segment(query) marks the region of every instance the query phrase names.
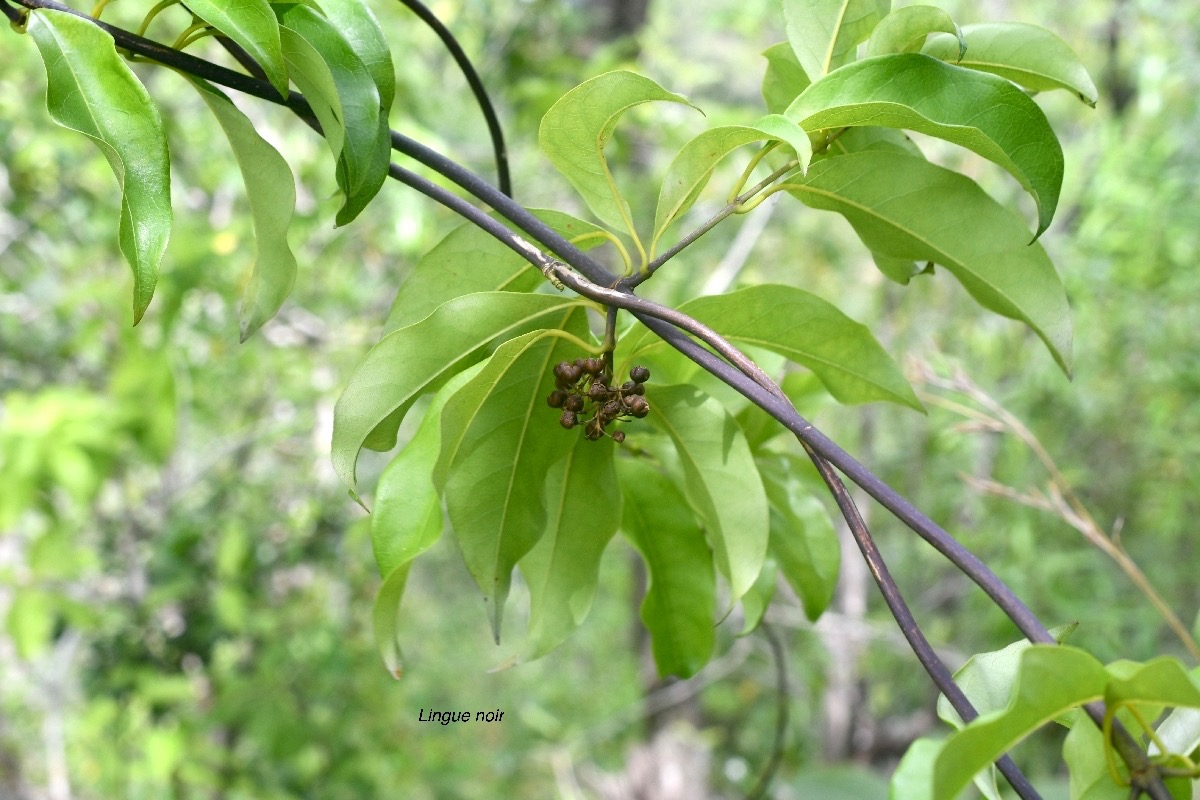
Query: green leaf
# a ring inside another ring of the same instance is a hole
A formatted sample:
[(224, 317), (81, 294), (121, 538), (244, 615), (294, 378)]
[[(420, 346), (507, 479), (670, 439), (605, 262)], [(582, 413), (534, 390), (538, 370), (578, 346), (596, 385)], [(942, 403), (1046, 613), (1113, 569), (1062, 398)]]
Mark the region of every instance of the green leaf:
[(287, 235), (295, 205), (295, 182), (287, 163), (279, 153), (257, 133), (252, 122), (220, 91), (205, 81), (188, 77), (217, 118), (233, 149), (245, 184), (254, 227), (256, 255), (252, 274), (244, 294), (240, 314), (241, 341), (245, 341), (277, 312), (291, 291), (296, 276), (296, 260), (288, 244)]
[(750, 634), (759, 628), (773, 597), (776, 586), (777, 566), (775, 560), (769, 557), (764, 562), (763, 568), (752, 586), (741, 599), (744, 616), (744, 621), (742, 629), (738, 635), (743, 636)]
[[(1107, 747), (1103, 735), (1090, 718), (1081, 714), (1077, 718), (1064, 740), (1062, 751), (1069, 773), (1069, 795), (1072, 800), (1128, 800), (1130, 793), (1129, 788), (1119, 786), (1113, 782), (1106, 753)], [(1117, 759), (1117, 768), (1127, 775), (1125, 765)]]
[(931, 791), (934, 765), (946, 741), (926, 738), (920, 738), (911, 744), (900, 761), (891, 778), (889, 792), (889, 800), (933, 800)]
[(632, 107), (652, 101), (666, 101), (691, 105), (683, 96), (667, 91), (649, 78), (627, 71), (612, 71), (585, 81), (558, 100), (543, 117), (539, 132), (539, 143), (557, 170), (566, 177), (581, 195), (593, 213), (608, 227), (627, 230), (637, 237), (628, 204), (619, 193), (604, 157), (604, 150), (620, 117)]
[(959, 44), (959, 58), (965, 50), (966, 45), (957, 26), (945, 10), (930, 5), (914, 5), (894, 10), (883, 19), (872, 33), (868, 42), (867, 57), (896, 53), (920, 52), (928, 35), (939, 31), (954, 35)]
[(442, 452), (433, 473), (435, 484), (443, 489), (448, 514), (467, 567), (492, 608), (491, 617), (494, 638), (499, 641), (501, 621), (514, 565), (534, 547), (545, 529), (547, 518), (544, 495), (547, 471), (571, 450), (579, 433), (563, 431), (544, 399), (554, 386), (553, 364), (580, 356), (579, 342), (587, 335), (586, 313), (581, 305), (562, 312), (556, 326), (574, 335), (571, 339), (558, 330), (536, 330), (503, 343), (474, 378), (448, 400), (442, 415)]
[(441, 534), (443, 525), (440, 497), (431, 477), (441, 451), (441, 417), (446, 401), (478, 373), (483, 364), (477, 364), (454, 376), (434, 395), (414, 435), (382, 472), (378, 482), (371, 520), (371, 535), (374, 553), (381, 576), (386, 576), (398, 566), (414, 559), (437, 541)]
[(424, 320), (388, 334), (370, 350), (349, 380), (335, 407), (331, 458), (336, 472), (352, 489), (356, 487), (355, 468), (359, 452), (376, 427), (395, 414), (394, 425), (417, 396), (436, 389), (444, 379), (484, 356), (480, 349), (494, 340), (541, 327), (553, 327), (585, 303), (575, 298), (503, 292), (490, 292), (467, 295), (447, 302)]
[(815, 622), (828, 607), (833, 598), (840, 570), (840, 545), (834, 526), (823, 504), (797, 478), (796, 458), (789, 455), (774, 454), (758, 458), (758, 467), (770, 506), (770, 535), (769, 550), (780, 570), (801, 601), (807, 617)]
[(320, 0), (320, 5), (329, 21), (335, 27), (370, 74), (379, 94), (380, 116), (386, 121), (394, 100), (396, 85), (394, 67), (389, 46), (381, 25), (367, 4), (360, 0)]
[(1027, 244), (1025, 227), (1017, 216), (1000, 205), (968, 178), (919, 159), (893, 152), (871, 151), (851, 154), (814, 163), (807, 176), (793, 180), (791, 191), (808, 206), (835, 211), (846, 217), (873, 255), (919, 262), (933, 261), (946, 267), (981, 305), (999, 314), (1025, 322), (1041, 337), (1065, 372), (1070, 373), (1071, 345), (1070, 311), (1062, 284), (1041, 244)]
[(752, 126), (724, 126), (705, 131), (684, 145), (669, 166), (660, 190), (656, 212), (653, 240), (655, 244), (668, 227), (677, 220), (694, 204), (700, 193), (710, 180), (714, 167), (732, 151), (747, 144), (767, 140), (782, 141), (804, 153), (803, 161), (807, 162), (811, 157), (811, 144), (806, 133), (790, 120), (776, 114), (764, 117)]
[(442, 507), (439, 494), (430, 477), (441, 452), (441, 414), (447, 399), (478, 373), (481, 363), (454, 376), (434, 396), (413, 438), (385, 469), (379, 478), (371, 521), (371, 535), (375, 558), (384, 580), (377, 594), (373, 611), (373, 625), (377, 646), (389, 672), (399, 679), (403, 670), (403, 659), (398, 630), (401, 603), (412, 562), (441, 538), (443, 527)]
[(398, 636), (397, 622), (408, 575), (412, 565), (411, 560), (398, 565), (386, 576), (379, 589), (373, 606), (372, 619), (376, 645), (389, 673), (398, 680), (403, 676), (404, 659)]
[(735, 420), (717, 401), (689, 386), (655, 387), (650, 394), (651, 412), (647, 419), (671, 437), (683, 468), (687, 498), (703, 522), (716, 554), (718, 566), (729, 581), (733, 601), (739, 600), (756, 580), (765, 558), (769, 535), (768, 506), (762, 483), (748, 445)]
[(548, 525), (536, 545), (520, 560), (519, 566), (530, 592), (530, 614), (526, 646), (526, 659), (536, 659), (556, 648), (584, 621), (594, 599), (602, 553), (620, 525), (622, 504), (614, 463), (614, 443), (609, 439), (594, 442), (576, 435), (574, 447), (547, 472), (545, 491)]
[(903, 53), (867, 59), (841, 69), (809, 87), (784, 113), (808, 131), (867, 125), (908, 129), (959, 144), (1007, 169), (1033, 197), (1038, 206), (1039, 222), (1035, 238), (1047, 228), (1053, 218), (1063, 177), (1064, 163), (1061, 147), (1043, 112), (1027, 95), (1007, 80), (989, 74), (953, 66), (923, 54)]
[[(763, 284), (720, 295), (697, 298), (682, 305), (679, 310), (710, 326), (732, 342), (770, 350), (811, 369), (839, 402), (849, 404), (887, 400), (919, 410), (924, 410), (899, 368), (865, 326), (850, 319), (829, 303), (805, 291), (785, 285)], [(628, 359), (649, 348), (667, 346), (646, 330), (632, 345)]]
[(783, 0), (787, 37), (810, 81), (816, 81), (852, 58), (855, 46), (868, 38), (874, 28), (890, 9), (890, 0)]
[(1108, 674), (1100, 663), (1085, 651), (1061, 645), (1033, 645), (1023, 652), (1015, 693), (1008, 707), (1003, 711), (981, 716), (946, 741), (934, 765), (934, 797), (955, 797), (971, 780), (973, 776), (1042, 725), (1068, 710), (1101, 697), (1108, 681)]
[(1163, 656), (1137, 666), (1129, 675), (1115, 674), (1105, 689), (1104, 699), (1108, 715), (1113, 715), (1125, 705), (1146, 703), (1170, 706), (1183, 706), (1200, 709), (1200, 688), (1177, 659)]
[[(1033, 644), (1022, 638), (1000, 650), (974, 654), (954, 674), (954, 679), (980, 715), (1002, 710), (1008, 703), (1018, 676), (1022, 654)], [(962, 729), (963, 721), (944, 695), (940, 695), (937, 704), (938, 717), (953, 727)], [(1060, 643), (1077, 627), (1077, 623), (1055, 628), (1051, 632)], [(1062, 724), (1067, 724), (1066, 720), (1059, 720)]]
[(345, 197), (336, 217), (336, 224), (340, 226), (352, 221), (378, 191), (386, 177), (390, 152), (390, 139), (385, 118), (381, 118), (382, 101), (371, 72), (330, 20), (304, 5), (274, 5), (280, 24), (281, 41), (291, 77), (309, 99), (337, 161), (337, 182)]
[(789, 42), (782, 42), (768, 48), (762, 53), (769, 63), (764, 74), (761, 91), (768, 111), (774, 114), (782, 113), (811, 83)]
[(279, 25), (268, 0), (189, 0), (186, 8), (243, 48), (260, 66), (269, 81), (284, 98), (289, 94), (287, 67), (280, 42)]
[(1075, 93), (1083, 103), (1095, 107), (1098, 97), (1097, 90), (1087, 70), (1069, 45), (1053, 33), (1041, 27), (1023, 23), (1007, 22), (970, 25), (961, 28), (967, 47), (965, 54), (959, 52), (955, 40), (947, 36), (932, 36), (921, 51), (928, 55), (965, 67), (998, 75), (1034, 92), (1064, 89)]
[[(1166, 746), (1168, 752), (1180, 754), (1190, 754), (1200, 748), (1200, 709), (1181, 707), (1173, 710), (1162, 723), (1157, 730), (1158, 739)], [(1156, 742), (1150, 745), (1150, 755), (1156, 755), (1160, 751)], [(1194, 681), (1197, 673), (1192, 671)]]
[(119, 245), (132, 270), (134, 282), (133, 303), (134, 324), (140, 321), (153, 295), (159, 267), (172, 227), (168, 153), (165, 132), (160, 115), (144, 87), (116, 52), (112, 38), (89, 21), (64, 12), (38, 10), (28, 28), (46, 65), (48, 80), (47, 105), (52, 118), (61, 125), (90, 137), (109, 162), (122, 191)]
[(687, 502), (674, 482), (642, 459), (619, 459), (618, 473), (625, 498), (622, 532), (643, 557), (648, 575), (647, 591), (641, 607), (641, 618), (651, 636), (652, 648), (659, 674), (687, 678), (697, 673), (711, 656), (715, 640), (713, 617), (716, 594), (712, 555), (702, 533), (687, 509)]
[[(466, 294), (487, 291), (530, 291), (545, 281), (544, 276), (523, 257), (474, 224), (464, 222), (426, 253), (403, 280), (384, 327), (385, 334), (422, 320), (444, 302)], [(533, 210), (534, 215), (566, 238), (577, 239), (601, 232), (599, 227), (558, 211)], [(604, 243), (603, 238), (581, 238), (575, 245), (585, 251)]]

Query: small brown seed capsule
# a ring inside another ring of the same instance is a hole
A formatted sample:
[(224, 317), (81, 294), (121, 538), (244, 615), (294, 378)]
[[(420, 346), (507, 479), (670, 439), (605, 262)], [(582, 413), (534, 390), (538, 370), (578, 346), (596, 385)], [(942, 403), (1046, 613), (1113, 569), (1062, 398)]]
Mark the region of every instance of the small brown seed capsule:
[(645, 366), (635, 366), (630, 371), (630, 378), (637, 383), (643, 383), (649, 380), (650, 376), (650, 371)]
[(569, 362), (563, 361), (555, 365), (553, 372), (556, 378), (566, 379), (568, 371), (572, 366)]
[(641, 396), (636, 395), (626, 398), (626, 405), (629, 409), (632, 415), (639, 418), (644, 418), (649, 412), (649, 403)]
[(568, 395), (564, 401), (563, 407), (573, 412), (578, 412), (582, 410), (584, 406), (584, 400), (578, 393), (572, 393)]
[(611, 420), (619, 416), (623, 410), (622, 403), (617, 400), (609, 400), (602, 405), (601, 412), (602, 416)]
[(570, 429), (576, 425), (577, 421), (575, 412), (565, 409), (560, 417), (560, 423), (563, 428)]
[(596, 358), (586, 358), (580, 365), (584, 372), (590, 375), (598, 375), (604, 370), (604, 363), (602, 359)]
[(585, 433), (586, 438), (594, 441), (603, 437), (604, 433), (604, 427), (599, 418), (593, 418), (587, 425)]
[(617, 430), (612, 435), (612, 439), (619, 444), (625, 442), (626, 435), (624, 431)]
[(609, 388), (599, 381), (595, 381), (591, 386), (588, 393), (590, 398), (595, 401), (600, 402), (604, 401), (609, 395)]
[(555, 389), (547, 398), (547, 404), (553, 408), (559, 408), (563, 407), (568, 395), (566, 392), (561, 389)]

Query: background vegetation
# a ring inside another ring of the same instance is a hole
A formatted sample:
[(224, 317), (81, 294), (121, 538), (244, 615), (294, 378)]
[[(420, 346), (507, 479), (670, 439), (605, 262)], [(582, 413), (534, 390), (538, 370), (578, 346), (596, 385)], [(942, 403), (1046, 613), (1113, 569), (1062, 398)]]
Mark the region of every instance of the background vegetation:
[[(449, 539), (414, 571), (409, 588), (408, 673), (397, 683), (379, 665), (368, 620), (377, 579), (362, 510), (349, 501), (327, 462), (335, 394), (378, 331), (400, 278), (455, 220), (393, 185), (349, 229), (330, 229), (332, 181), (319, 141), (278, 109), (242, 104), (298, 169), (299, 219), (292, 240), (303, 268), (291, 301), (253, 340), (238, 346), (236, 301), (250, 265), (249, 224), (234, 161), (178, 78), (159, 69), (139, 72), (165, 110), (175, 163), (176, 226), (156, 299), (138, 329), (127, 326), (128, 273), (115, 244), (112, 175), (89, 143), (52, 125), (44, 109), (43, 72), (31, 42), (4, 32), (0, 101), (0, 619), (0, 798), (458, 798), (595, 796), (654, 730), (682, 724), (717, 797), (744, 795), (771, 749), (776, 701), (770, 651), (762, 637), (736, 638), (736, 620), (718, 628), (719, 659), (686, 684), (658, 685), (637, 620), (641, 580), (619, 539), (606, 553), (596, 605), (582, 632), (545, 659), (497, 671), (514, 648), (492, 646), (474, 587)], [(1194, 330), (1200, 291), (1197, 168), (1200, 10), (1156, 0), (1092, 0), (1055, 4), (1012, 2), (944, 3), (960, 23), (1016, 18), (1053, 28), (1078, 50), (1102, 89), (1096, 111), (1054, 94), (1040, 100), (1063, 139), (1069, 171), (1057, 222), (1044, 237), (1071, 296), (1076, 324), (1075, 381), (1068, 383), (1024, 327), (983, 314), (952, 281), (917, 281), (903, 294), (880, 277), (838, 217), (769, 205), (705, 238), (654, 281), (650, 294), (670, 304), (700, 284), (713, 291), (788, 275), (873, 327), (892, 352), (946, 375), (958, 368), (1030, 426), (1103, 528), (1119, 528), (1121, 542), (1189, 626), (1200, 604), (1196, 574), (1200, 419), (1189, 407), (1200, 389)], [(1026, 490), (1046, 481), (1029, 448), (1003, 433), (964, 429), (962, 417), (933, 404), (927, 418), (896, 408), (823, 406), (817, 397), (803, 412), (964, 540), (1051, 624), (1081, 621), (1073, 641), (1104, 659), (1184, 652), (1126, 577), (1062, 519), (968, 487), (961, 474)], [(603, 3), (477, 1), (434, 4), (480, 65), (506, 119), (518, 199), (527, 205), (569, 207), (572, 195), (535, 150), (536, 121), (557, 97), (584, 78), (620, 65), (644, 72), (704, 108), (712, 125), (758, 99), (761, 50), (784, 37), (775, 3), (653, 0), (643, 24), (612, 26)], [(847, 559), (835, 609), (810, 627), (794, 599), (772, 610), (791, 665), (789, 744), (774, 797), (837, 796), (885, 796), (882, 775), (912, 738), (933, 728), (934, 691), (894, 632), (855, 556)], [(490, 148), (476, 111), (431, 35), (399, 6), (374, 4), (397, 53), (401, 86), (392, 123), (487, 172)], [(1016, 638), (1007, 621), (927, 549), (877, 513), (872, 521), (919, 618), (953, 661)], [(620, 130), (615, 157), (627, 194), (642, 180), (649, 205), (666, 157), (696, 131), (690, 109), (661, 107)], [(420, 709), (504, 709), (504, 722), (445, 727), (417, 722)], [(1058, 761), (1033, 744), (1017, 754), (1038, 781)], [(975, 177), (997, 194), (1009, 186), (980, 161)], [(366, 456), (359, 472), (368, 482), (385, 461)]]

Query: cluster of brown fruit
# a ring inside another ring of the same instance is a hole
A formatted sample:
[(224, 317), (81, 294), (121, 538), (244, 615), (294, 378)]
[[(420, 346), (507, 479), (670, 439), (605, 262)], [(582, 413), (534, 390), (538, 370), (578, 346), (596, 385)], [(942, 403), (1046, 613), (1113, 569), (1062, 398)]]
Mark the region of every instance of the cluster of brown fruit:
[[(630, 417), (643, 418), (649, 413), (650, 407), (644, 396), (644, 384), (650, 377), (650, 371), (645, 366), (635, 366), (630, 371), (630, 380), (618, 386), (606, 384), (605, 365), (601, 358), (582, 358), (572, 362), (560, 362), (553, 369), (557, 387), (547, 398), (547, 404), (553, 408), (561, 408), (560, 424), (568, 430), (584, 423), (586, 439), (595, 441), (606, 435), (605, 429), (609, 423)], [(625, 440), (625, 432), (618, 430), (610, 435), (619, 444)]]

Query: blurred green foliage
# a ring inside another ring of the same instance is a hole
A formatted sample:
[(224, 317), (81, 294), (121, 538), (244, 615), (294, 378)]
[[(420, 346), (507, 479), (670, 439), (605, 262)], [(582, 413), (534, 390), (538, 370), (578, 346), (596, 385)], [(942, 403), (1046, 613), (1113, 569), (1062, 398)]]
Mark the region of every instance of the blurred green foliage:
[[(472, 582), (447, 540), (414, 572), (408, 589), (408, 673), (398, 684), (378, 665), (368, 619), (377, 578), (362, 514), (335, 480), (327, 459), (331, 407), (352, 366), (376, 336), (404, 271), (455, 221), (410, 193), (390, 185), (350, 229), (331, 229), (334, 182), (319, 141), (274, 107), (241, 104), (296, 169), (301, 198), (292, 238), (301, 266), (294, 294), (277, 318), (239, 347), (236, 304), (252, 258), (249, 219), (236, 168), (208, 116), (173, 74), (137, 67), (163, 111), (173, 147), (176, 223), (157, 296), (140, 326), (128, 328), (128, 275), (116, 246), (114, 181), (92, 145), (52, 125), (44, 109), (42, 69), (32, 45), (5, 31), (0, 85), (0, 616), (0, 796), (24, 797), (66, 780), (76, 798), (552, 797), (564, 762), (616, 771), (643, 728), (635, 584), (624, 545), (609, 548), (591, 618), (569, 645), (536, 662), (490, 673), (512, 650), (491, 646)], [(796, 280), (871, 326), (893, 353), (961, 366), (1036, 432), (1103, 524), (1122, 523), (1122, 542), (1187, 622), (1200, 606), (1196, 577), (1200, 418), (1190, 408), (1200, 388), (1196, 343), (1200, 125), (1200, 10), (1159, 0), (1088, 0), (1052, 5), (1012, 0), (1002, 16), (1047, 25), (1077, 48), (1102, 87), (1100, 107), (1092, 112), (1063, 97), (1042, 101), (1065, 142), (1068, 174), (1058, 221), (1044, 237), (1071, 295), (1076, 325), (1075, 382), (1067, 383), (1024, 328), (983, 315), (951, 281), (916, 279), (905, 292), (884, 282), (839, 219), (798, 208), (776, 208), (733, 284)], [(639, 69), (706, 110), (707, 120), (685, 108), (639, 112), (617, 133), (612, 161), (636, 212), (648, 213), (670, 154), (702, 127), (740, 120), (759, 104), (760, 51), (784, 37), (774, 2), (655, 2), (636, 49), (605, 42), (580, 3), (475, 1), (433, 5), (480, 65), (505, 114), (518, 200), (579, 211), (535, 149), (536, 122), (555, 99), (580, 80), (617, 65)], [(951, 413), (833, 407), (816, 401), (803, 412), (973, 547), (1048, 623), (1082, 622), (1072, 641), (1106, 659), (1180, 651), (1149, 606), (1134, 601), (1127, 578), (1058, 519), (965, 489), (962, 472), (1026, 488), (1043, 482), (1033, 457), (1013, 440), (962, 431)], [(773, 670), (761, 642), (734, 643), (735, 623), (719, 627), (716, 648), (733, 666), (700, 675), (699, 721), (714, 755), (714, 786), (728, 796), (747, 790), (771, 745)], [(392, 124), (488, 174), (490, 146), (458, 76), (429, 33), (398, 8), (376, 4), (397, 55), (400, 89)], [(1012, 628), (966, 581), (879, 514), (874, 517), (885, 553), (932, 639), (963, 655), (1012, 640)], [(859, 775), (821, 771), (819, 705), (829, 663), (811, 626), (789, 631), (793, 718), (778, 796), (883, 796), (884, 788)], [(872, 590), (861, 669), (864, 714), (880, 725), (932, 704), (934, 694), (908, 654), (895, 646)], [(754, 216), (717, 228), (647, 287), (650, 295), (677, 304), (710, 278)], [(441, 726), (417, 721), (420, 710), (505, 710), (503, 723)], [(987, 164), (968, 163), (986, 189), (1016, 203), (1016, 189)], [(733, 175), (719, 174), (683, 225), (705, 219)], [(991, 4), (945, 3), (960, 24), (990, 20)], [(780, 596), (783, 620), (802, 618), (798, 599)], [(1031, 748), (1022, 757), (1036, 771), (1055, 767)], [(363, 479), (373, 481), (385, 460), (364, 458)], [(893, 755), (880, 745), (863, 756), (887, 767)]]

